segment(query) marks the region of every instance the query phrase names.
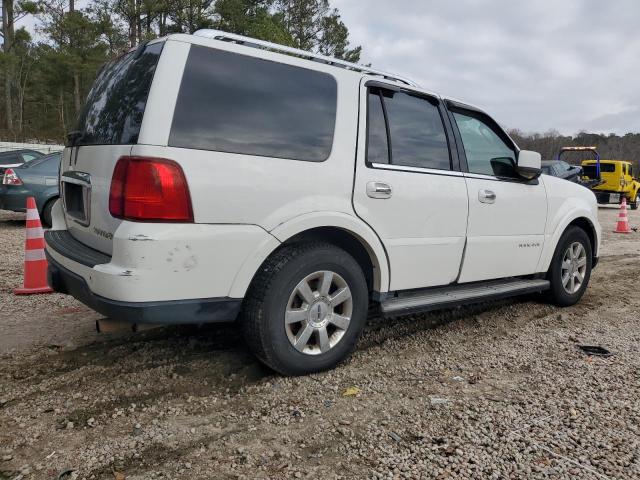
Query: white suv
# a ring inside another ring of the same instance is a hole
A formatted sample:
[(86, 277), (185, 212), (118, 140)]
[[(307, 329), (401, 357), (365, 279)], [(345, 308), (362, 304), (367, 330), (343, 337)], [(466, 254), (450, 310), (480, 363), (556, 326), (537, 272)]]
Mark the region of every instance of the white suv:
[(152, 41), (106, 65), (98, 76), (64, 152), (61, 171), (61, 199), (53, 210), (53, 229), (46, 233), (50, 283), (55, 290), (70, 294), (106, 316), (135, 323), (169, 324), (238, 321), (257, 357), (283, 374), (302, 374), (332, 367), (352, 351), (364, 326), (371, 300), (385, 317), (546, 290), (557, 305), (572, 305), (582, 297), (597, 259), (601, 231), (594, 194), (579, 185), (540, 174), (540, 154), (520, 150), (496, 122), (478, 108), (428, 92), (406, 79), (361, 66), (219, 31), (204, 30), (192, 35), (179, 34)]

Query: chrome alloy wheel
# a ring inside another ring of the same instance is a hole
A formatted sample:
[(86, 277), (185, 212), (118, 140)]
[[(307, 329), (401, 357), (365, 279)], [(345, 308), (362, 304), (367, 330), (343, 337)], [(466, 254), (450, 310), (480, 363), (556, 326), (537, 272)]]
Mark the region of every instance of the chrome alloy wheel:
[(587, 264), (586, 250), (582, 244), (578, 242), (574, 242), (566, 250), (563, 257), (561, 271), (561, 278), (563, 287), (567, 293), (572, 294), (576, 293), (581, 287), (584, 281), (586, 272)]
[(327, 352), (340, 342), (349, 327), (353, 310), (353, 301), (351, 292), (346, 282), (339, 274), (329, 271), (317, 271), (307, 276), (297, 284), (290, 296), (286, 309), (284, 321), (286, 333), (291, 345), (303, 354), (315, 355)]

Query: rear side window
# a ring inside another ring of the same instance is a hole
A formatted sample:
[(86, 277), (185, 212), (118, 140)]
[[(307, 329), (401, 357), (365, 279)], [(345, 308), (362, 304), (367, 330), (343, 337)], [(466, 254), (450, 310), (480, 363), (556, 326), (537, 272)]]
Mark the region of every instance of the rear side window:
[[(590, 178), (596, 178), (597, 176), (596, 164), (596, 163), (583, 165), (583, 171), (584, 175)], [(600, 163), (600, 173), (615, 173), (615, 164), (605, 163)]]
[(378, 163), (385, 164), (389, 163), (389, 153), (388, 142), (385, 118), (381, 96), (377, 90), (368, 92), (368, 122), (367, 161), (371, 163)]
[(261, 156), (320, 162), (329, 158), (333, 142), (337, 99), (337, 85), (335, 79), (329, 74), (192, 44), (177, 101), (169, 141), (170, 146)]
[(103, 67), (94, 83), (79, 117), (77, 129), (72, 136), (72, 145), (98, 145), (133, 144), (137, 142), (147, 99), (155, 71), (164, 43), (158, 42), (128, 53), (109, 63)]
[[(372, 88), (369, 93), (368, 104), (368, 128), (367, 161), (373, 163), (390, 163), (394, 165), (449, 170), (451, 165), (447, 138), (436, 100), (415, 96), (408, 93)], [(390, 152), (390, 160), (388, 155), (387, 148)]]

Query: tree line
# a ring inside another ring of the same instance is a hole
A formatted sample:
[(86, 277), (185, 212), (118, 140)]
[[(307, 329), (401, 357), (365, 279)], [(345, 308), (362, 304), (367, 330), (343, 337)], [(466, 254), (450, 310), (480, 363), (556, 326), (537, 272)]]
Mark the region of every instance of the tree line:
[[(173, 33), (192, 33), (201, 28), (214, 28), (316, 52), (354, 62), (360, 61), (361, 47), (350, 45), (348, 30), (337, 9), (331, 7), (328, 0), (91, 0), (78, 9), (74, 0), (2, 0), (2, 49), (0, 53), (0, 83), (3, 94), (0, 103), (0, 140), (24, 141), (32, 139), (62, 141), (66, 133), (74, 129), (74, 123), (97, 72), (104, 63), (143, 42)], [(31, 17), (37, 26), (34, 32), (15, 26), (20, 20)]]
[[(581, 132), (573, 136), (562, 135), (556, 131), (552, 130), (545, 133), (526, 134), (518, 130), (509, 130), (510, 135), (520, 148), (540, 152), (543, 159), (555, 159), (561, 147), (570, 146), (596, 146), (601, 159), (628, 160), (634, 162), (637, 172), (640, 165), (640, 133), (628, 133), (624, 135), (591, 133)], [(563, 155), (563, 159), (573, 164), (577, 164), (583, 159), (592, 158), (587, 153), (568, 153)]]
[[(329, 0), (90, 0), (77, 9), (75, 0), (0, 0), (2, 4), (2, 22), (0, 60), (0, 141), (48, 140), (61, 142), (67, 132), (73, 130), (76, 117), (99, 69), (104, 63), (143, 42), (172, 33), (192, 33), (201, 28), (214, 28), (316, 52), (354, 62), (360, 61), (361, 46), (350, 46), (348, 29), (341, 19), (339, 11), (330, 6)], [(572, 136), (561, 135), (554, 130), (541, 134), (527, 134), (513, 129), (510, 133), (521, 148), (539, 151), (545, 159), (553, 159), (561, 146), (597, 145), (603, 158), (629, 159), (638, 163), (640, 156), (640, 134), (608, 135), (582, 132)], [(16, 27), (17, 22), (29, 17), (36, 26), (32, 31)], [(568, 156), (568, 160), (579, 161), (578, 156)]]

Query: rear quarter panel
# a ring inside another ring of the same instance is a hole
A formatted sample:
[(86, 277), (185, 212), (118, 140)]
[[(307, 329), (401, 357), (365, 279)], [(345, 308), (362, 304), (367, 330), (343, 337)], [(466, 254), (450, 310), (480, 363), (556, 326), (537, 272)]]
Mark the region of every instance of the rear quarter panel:
[[(191, 43), (211, 46), (211, 40), (196, 37), (177, 35), (168, 40), (151, 89), (138, 144), (133, 147), (131, 154), (169, 158), (178, 162), (184, 170), (192, 199), (195, 221), (199, 223), (222, 224), (253, 224), (270, 231), (285, 222), (300, 215), (316, 211), (330, 211), (353, 214), (351, 202), (357, 134), (359, 74), (319, 64), (312, 67), (335, 77), (337, 84), (338, 104), (332, 149), (329, 158), (322, 163), (173, 147), (168, 146), (170, 129), (185, 62)], [(262, 58), (309, 69), (309, 61), (233, 44), (215, 44), (225, 50)]]

